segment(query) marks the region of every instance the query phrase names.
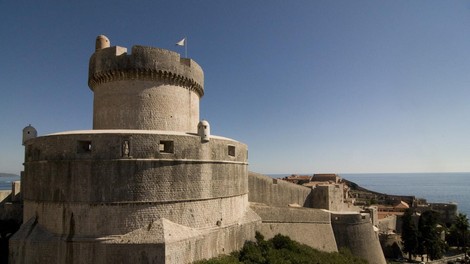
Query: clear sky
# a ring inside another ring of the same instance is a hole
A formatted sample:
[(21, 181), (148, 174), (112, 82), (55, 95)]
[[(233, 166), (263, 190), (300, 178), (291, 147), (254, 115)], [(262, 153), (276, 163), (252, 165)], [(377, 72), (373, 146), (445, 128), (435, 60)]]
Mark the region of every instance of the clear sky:
[(300, 1), (244, 1), (82, 1), (0, 1), (0, 46), (2, 53), (0, 61), (0, 145), (0, 172), (19, 173), (23, 167), (22, 129), (31, 123), (41, 135), (70, 130), (91, 129), (93, 92), (87, 86), (88, 61), (94, 49), (96, 35), (105, 34), (115, 46), (145, 45), (170, 49), (184, 54), (184, 49), (173, 45), (183, 37), (188, 36), (188, 55), (199, 63), (205, 71), (205, 94), (201, 101), (201, 117), (210, 121), (212, 134), (229, 137), (249, 145), (249, 169), (261, 173), (298, 173), (427, 172), (470, 171), (470, 1), (349, 1)]

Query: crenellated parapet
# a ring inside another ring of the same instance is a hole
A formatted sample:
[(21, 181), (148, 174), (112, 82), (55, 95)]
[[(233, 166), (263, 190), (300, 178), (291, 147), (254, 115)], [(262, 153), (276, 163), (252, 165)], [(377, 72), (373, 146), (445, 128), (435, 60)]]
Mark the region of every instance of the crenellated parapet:
[(101, 35), (97, 37), (96, 49), (90, 59), (88, 85), (94, 93), (93, 129), (123, 129), (156, 130), (187, 132), (196, 133), (199, 121), (199, 105), (200, 99), (204, 94), (204, 76), (202, 68), (193, 60), (188, 58), (181, 58), (178, 53), (160, 48), (141, 46), (133, 46), (130, 55), (125, 47), (111, 46), (108, 37)]
[(183, 87), (195, 92), (201, 97), (204, 95), (204, 76), (202, 68), (193, 60), (188, 58), (181, 58), (179, 54), (175, 52), (159, 48), (140, 46), (132, 46), (132, 54), (127, 54), (127, 48), (116, 46), (97, 50), (92, 56), (90, 60), (88, 85), (93, 90), (98, 85), (109, 82), (125, 80), (136, 80), (159, 81), (168, 84)]

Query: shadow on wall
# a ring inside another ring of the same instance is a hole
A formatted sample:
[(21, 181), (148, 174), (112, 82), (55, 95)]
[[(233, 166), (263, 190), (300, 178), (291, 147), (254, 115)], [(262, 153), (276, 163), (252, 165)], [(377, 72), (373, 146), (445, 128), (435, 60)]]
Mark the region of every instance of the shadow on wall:
[(12, 219), (9, 219), (5, 220), (0, 220), (0, 263), (2, 264), (6, 264), (8, 263), (9, 241), (10, 237), (19, 229), (20, 225), (16, 220)]
[(304, 202), (303, 207), (313, 208), (313, 194), (311, 191), (307, 196)]

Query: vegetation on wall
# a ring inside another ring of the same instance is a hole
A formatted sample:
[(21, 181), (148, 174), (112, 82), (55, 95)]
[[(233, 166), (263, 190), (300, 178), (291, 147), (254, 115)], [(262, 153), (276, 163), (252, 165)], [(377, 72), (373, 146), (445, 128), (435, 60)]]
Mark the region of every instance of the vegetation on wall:
[(237, 264), (241, 263), (250, 264), (279, 264), (287, 263), (310, 264), (316, 264), (320, 263), (325, 264), (358, 264), (367, 263), (366, 261), (354, 256), (347, 250), (342, 250), (338, 253), (332, 253), (322, 252), (305, 245), (292, 240), (288, 237), (279, 234), (271, 239), (266, 241), (262, 235), (256, 232), (256, 242), (250, 241), (246, 241), (241, 251), (235, 252), (228, 256), (224, 256), (208, 260), (199, 261), (197, 264)]

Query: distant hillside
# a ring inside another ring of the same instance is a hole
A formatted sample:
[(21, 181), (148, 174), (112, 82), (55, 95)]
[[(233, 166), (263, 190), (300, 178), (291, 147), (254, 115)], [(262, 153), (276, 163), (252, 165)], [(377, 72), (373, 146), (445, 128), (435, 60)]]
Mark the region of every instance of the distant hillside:
[(21, 177), (19, 175), (8, 173), (0, 173), (0, 177)]

